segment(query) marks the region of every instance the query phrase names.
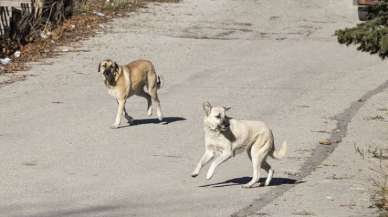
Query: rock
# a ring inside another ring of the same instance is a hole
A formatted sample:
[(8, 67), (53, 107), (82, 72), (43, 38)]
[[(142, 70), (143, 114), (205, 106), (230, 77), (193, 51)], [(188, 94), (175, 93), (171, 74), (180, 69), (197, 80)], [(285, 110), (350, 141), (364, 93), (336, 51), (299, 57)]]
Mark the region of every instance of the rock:
[(324, 145), (331, 145), (332, 143), (330, 140), (326, 139), (321, 139), (319, 142), (319, 144)]
[(19, 58), (21, 56), (21, 52), (20, 51), (16, 51), (13, 55), (15, 58)]
[(44, 32), (42, 32), (41, 31), (40, 36), (42, 39), (46, 39), (50, 36)]

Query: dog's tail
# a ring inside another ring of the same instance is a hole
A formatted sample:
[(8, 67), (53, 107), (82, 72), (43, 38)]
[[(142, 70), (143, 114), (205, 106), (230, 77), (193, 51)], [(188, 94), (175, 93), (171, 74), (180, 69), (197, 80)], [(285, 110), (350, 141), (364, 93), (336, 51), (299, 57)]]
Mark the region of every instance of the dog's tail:
[(272, 158), (280, 160), (281, 159), (286, 155), (287, 151), (288, 148), (287, 143), (285, 140), (280, 148), (280, 149), (275, 150), (275, 149), (274, 147), (271, 154), (270, 152), (270, 155)]
[(164, 85), (164, 80), (163, 76), (157, 75), (157, 84), (156, 82), (157, 86), (157, 89), (159, 89), (163, 87)]

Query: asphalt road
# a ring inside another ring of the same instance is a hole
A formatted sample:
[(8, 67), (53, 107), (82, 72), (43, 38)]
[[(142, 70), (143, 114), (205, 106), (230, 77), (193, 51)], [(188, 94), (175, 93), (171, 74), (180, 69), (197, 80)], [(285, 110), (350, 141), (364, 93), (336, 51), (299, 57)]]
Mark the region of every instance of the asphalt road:
[[(210, 217), (253, 214), (245, 209), (251, 205), (258, 209), (271, 203), (272, 193), (287, 194), (276, 189), (292, 187), (297, 178), (310, 175), (305, 170), (320, 139), (330, 137), (327, 133), (336, 128), (337, 120), (333, 117), (344, 112), (352, 103), (387, 80), (387, 64), (377, 58), (338, 44), (333, 34), (336, 29), (357, 23), (355, 8), (350, 0), (244, 0), (206, 0), (186, 1), (176, 4), (155, 4), (110, 23), (105, 33), (75, 45), (72, 52), (34, 64), (31, 70), (24, 73), (27, 79), (0, 88), (0, 217), (78, 217), (177, 216)], [(205, 170), (195, 179), (189, 177), (203, 151), (202, 111), (201, 104), (205, 101), (231, 106), (230, 115), (236, 118), (264, 120), (273, 128), (276, 141), (288, 140), (289, 156), (281, 161), (271, 161), (276, 171), (272, 186), (249, 189), (240, 188), (251, 177), (251, 165), (245, 154), (236, 157), (220, 167), (211, 181), (205, 180)], [(157, 72), (163, 75), (166, 83), (160, 93), (161, 104), (168, 124), (160, 124), (146, 116), (146, 104), (142, 98), (131, 98), (127, 103), (128, 112), (138, 121), (136, 126), (127, 126), (123, 121), (121, 129), (109, 129), (115, 118), (116, 104), (106, 91), (97, 69), (98, 61), (109, 57), (123, 64), (137, 58), (147, 58), (154, 62)]]

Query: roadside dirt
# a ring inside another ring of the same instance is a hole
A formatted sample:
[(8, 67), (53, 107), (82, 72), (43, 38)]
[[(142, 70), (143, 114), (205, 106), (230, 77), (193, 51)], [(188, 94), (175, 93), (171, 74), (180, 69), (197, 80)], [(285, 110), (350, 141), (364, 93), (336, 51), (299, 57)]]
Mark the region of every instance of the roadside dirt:
[[(17, 58), (13, 58), (11, 63), (7, 65), (0, 65), (0, 73), (11, 73), (29, 69), (28, 62), (35, 62), (45, 58), (51, 58), (60, 55), (61, 53), (68, 52), (68, 48), (61, 49), (62, 46), (72, 46), (72, 43), (78, 42), (86, 39), (104, 31), (105, 23), (110, 22), (115, 18), (128, 16), (128, 13), (133, 12), (140, 8), (146, 8), (147, 3), (153, 2), (170, 3), (176, 3), (180, 0), (147, 0), (133, 1), (129, 0), (126, 4), (121, 3), (121, 5), (116, 7), (111, 6), (104, 0), (88, 0), (86, 4), (75, 11), (75, 15), (65, 21), (62, 26), (60, 26), (51, 31), (47, 38), (41, 38), (31, 43), (27, 44), (20, 49), (21, 55)], [(15, 79), (4, 81), (0, 81), (0, 86), (8, 84), (20, 79), (20, 76), (13, 76)]]

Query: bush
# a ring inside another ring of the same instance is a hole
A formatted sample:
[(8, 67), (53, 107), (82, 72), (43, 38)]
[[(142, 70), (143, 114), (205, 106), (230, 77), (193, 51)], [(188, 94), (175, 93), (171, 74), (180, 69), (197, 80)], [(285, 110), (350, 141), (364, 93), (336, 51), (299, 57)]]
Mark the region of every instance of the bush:
[(372, 54), (378, 54), (382, 59), (388, 57), (388, 0), (383, 0), (376, 5), (369, 7), (368, 10), (370, 20), (359, 24), (355, 27), (342, 29), (335, 32), (339, 43), (349, 45), (353, 44), (357, 46), (357, 49), (364, 52), (368, 52)]

